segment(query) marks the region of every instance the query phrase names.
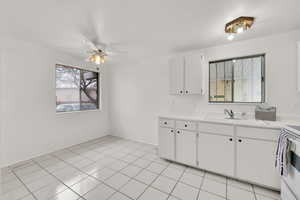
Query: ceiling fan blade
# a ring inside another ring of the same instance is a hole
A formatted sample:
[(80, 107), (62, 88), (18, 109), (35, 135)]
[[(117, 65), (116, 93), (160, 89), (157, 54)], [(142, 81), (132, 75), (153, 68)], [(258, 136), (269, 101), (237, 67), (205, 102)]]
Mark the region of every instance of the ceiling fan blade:
[(112, 56), (129, 53), (125, 50), (123, 50), (124, 44), (120, 43), (116, 43), (110, 42), (112, 43), (106, 43), (101, 40), (99, 36), (99, 30), (96, 25), (94, 18), (90, 12), (83, 20), (81, 24), (80, 30), (79, 32), (83, 39), (83, 44), (84, 52), (85, 56), (90, 56), (94, 54), (99, 54), (97, 53), (103, 54), (106, 58)]
[(94, 51), (98, 50), (97, 46), (91, 41), (87, 39), (85, 39), (84, 42), (85, 46), (86, 44), (87, 49), (91, 50), (89, 51)]
[(92, 13), (89, 12), (83, 20), (84, 23), (81, 24), (80, 31), (81, 36), (82, 34), (83, 41), (85, 48), (94, 50), (98, 50), (99, 49), (98, 44), (102, 44), (102, 43), (99, 37), (99, 32), (95, 23)]
[(107, 46), (106, 51), (107, 53), (112, 54), (126, 54), (129, 52), (123, 49), (125, 48), (121, 48), (122, 44), (118, 43), (109, 43)]

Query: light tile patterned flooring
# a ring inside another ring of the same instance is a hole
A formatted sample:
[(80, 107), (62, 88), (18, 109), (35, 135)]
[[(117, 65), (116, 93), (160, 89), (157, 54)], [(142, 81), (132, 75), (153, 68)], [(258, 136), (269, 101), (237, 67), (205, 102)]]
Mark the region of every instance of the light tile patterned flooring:
[(57, 200), (130, 200), (134, 199), (143, 200), (223, 200), (227, 199), (234, 200), (271, 200), (280, 199), (279, 193), (245, 183), (240, 182), (227, 178), (160, 159), (157, 155), (157, 150), (155, 146), (144, 144), (109, 136), (98, 139), (77, 145), (46, 155), (2, 169), (0, 183), (1, 183), (0, 200), (44, 200), (48, 199)]

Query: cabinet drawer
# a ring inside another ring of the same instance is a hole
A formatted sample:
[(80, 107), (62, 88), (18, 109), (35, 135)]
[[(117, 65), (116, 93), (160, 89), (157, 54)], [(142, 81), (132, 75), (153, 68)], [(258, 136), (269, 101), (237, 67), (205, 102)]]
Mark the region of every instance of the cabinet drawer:
[(277, 141), (278, 138), (280, 134), (280, 130), (278, 129), (271, 129), (261, 128), (247, 127), (237, 126), (236, 129), (238, 138), (239, 137), (243, 137), (255, 139), (260, 139), (273, 141)]
[(189, 130), (196, 130), (196, 123), (194, 122), (189, 121), (185, 121), (179, 120), (180, 121), (176, 121), (176, 128), (180, 129)]
[(218, 124), (213, 123), (199, 122), (198, 125), (198, 129), (200, 132), (213, 133), (224, 135), (233, 136), (234, 134), (234, 127), (232, 125), (228, 125)]
[(173, 128), (175, 125), (175, 121), (170, 119), (160, 118), (159, 123), (161, 127), (168, 127)]

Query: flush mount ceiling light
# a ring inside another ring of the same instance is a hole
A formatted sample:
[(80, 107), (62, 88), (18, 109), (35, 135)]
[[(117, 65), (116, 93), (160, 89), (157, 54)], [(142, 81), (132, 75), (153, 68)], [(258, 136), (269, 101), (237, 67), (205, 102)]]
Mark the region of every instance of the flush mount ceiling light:
[(237, 34), (242, 33), (248, 29), (253, 25), (254, 21), (254, 17), (248, 17), (242, 16), (240, 17), (235, 19), (231, 21), (225, 25), (225, 33), (229, 34), (228, 35), (228, 40), (232, 40), (234, 38), (234, 34)]

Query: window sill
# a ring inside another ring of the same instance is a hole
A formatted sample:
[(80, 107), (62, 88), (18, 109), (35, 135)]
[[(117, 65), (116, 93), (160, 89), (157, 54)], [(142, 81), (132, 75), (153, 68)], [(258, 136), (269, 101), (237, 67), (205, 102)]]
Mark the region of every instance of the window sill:
[(240, 102), (231, 102), (233, 103), (229, 102), (225, 103), (227, 102), (219, 102), (221, 103), (217, 102), (208, 102), (208, 105), (246, 105), (244, 106), (249, 105), (247, 106), (252, 105), (260, 105), (265, 103), (263, 102), (252, 102), (254, 103), (250, 102), (244, 102), (246, 103)]
[(100, 112), (103, 110), (99, 109), (94, 109), (96, 110), (86, 110), (74, 111), (60, 112), (56, 112), (56, 115), (73, 114), (74, 113), (81, 113), (96, 112)]

